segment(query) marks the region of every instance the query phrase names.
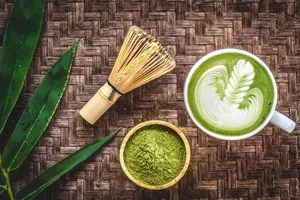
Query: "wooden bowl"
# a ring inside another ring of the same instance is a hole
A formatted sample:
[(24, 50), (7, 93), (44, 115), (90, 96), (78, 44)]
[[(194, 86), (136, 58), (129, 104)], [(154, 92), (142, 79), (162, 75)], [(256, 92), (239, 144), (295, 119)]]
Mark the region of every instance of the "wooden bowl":
[[(147, 189), (154, 190), (160, 190), (168, 188), (172, 186), (178, 182), (184, 175), (186, 172), (190, 162), (190, 156), (191, 156), (189, 143), (186, 137), (179, 128), (167, 122), (158, 120), (150, 120), (152, 121), (147, 121), (139, 124), (134, 127), (128, 132), (123, 141), (120, 150), (120, 160), (121, 166), (123, 170), (129, 179), (139, 186)], [(155, 186), (157, 185), (149, 185), (141, 182), (133, 177), (129, 172), (125, 164), (124, 155), (125, 146), (129, 140), (139, 129), (144, 128), (152, 125), (156, 125), (166, 127), (172, 130), (179, 135), (183, 142), (185, 147), (186, 153), (186, 158), (185, 163), (180, 173), (171, 181), (163, 185)]]

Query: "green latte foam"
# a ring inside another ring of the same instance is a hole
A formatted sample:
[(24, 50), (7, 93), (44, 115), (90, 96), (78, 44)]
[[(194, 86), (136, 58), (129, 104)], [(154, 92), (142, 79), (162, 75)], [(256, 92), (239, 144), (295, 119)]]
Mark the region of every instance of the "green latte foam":
[(269, 114), (273, 104), (274, 92), (272, 81), (267, 71), (255, 60), (243, 54), (237, 53), (226, 53), (214, 56), (208, 59), (199, 66), (192, 76), (188, 86), (188, 100), (194, 118), (206, 129), (218, 134), (226, 136), (238, 136), (247, 134), (258, 128), (265, 120)]

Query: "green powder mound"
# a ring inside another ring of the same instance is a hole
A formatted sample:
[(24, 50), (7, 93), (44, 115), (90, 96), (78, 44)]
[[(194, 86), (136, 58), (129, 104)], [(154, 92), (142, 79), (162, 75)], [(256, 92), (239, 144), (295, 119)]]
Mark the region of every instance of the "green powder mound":
[(124, 155), (125, 164), (130, 174), (136, 179), (145, 184), (152, 185), (162, 185), (167, 183), (173, 180), (180, 173), (183, 168), (185, 161), (186, 157), (186, 153), (184, 144), (180, 137), (176, 133), (170, 132), (166, 130), (152, 129), (146, 129), (136, 133), (131, 138), (126, 145)]

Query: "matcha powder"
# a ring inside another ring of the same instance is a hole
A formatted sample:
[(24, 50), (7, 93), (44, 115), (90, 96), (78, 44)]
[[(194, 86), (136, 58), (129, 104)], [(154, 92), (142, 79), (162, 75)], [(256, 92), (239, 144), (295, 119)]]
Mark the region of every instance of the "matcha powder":
[(154, 129), (145, 129), (147, 130), (142, 130), (131, 137), (131, 138), (126, 145), (124, 154), (125, 164), (130, 174), (136, 179), (143, 183), (150, 185), (162, 185), (167, 183), (173, 180), (180, 172), (183, 168), (185, 161), (186, 157), (186, 153), (184, 144), (180, 137), (175, 133), (164, 130)]

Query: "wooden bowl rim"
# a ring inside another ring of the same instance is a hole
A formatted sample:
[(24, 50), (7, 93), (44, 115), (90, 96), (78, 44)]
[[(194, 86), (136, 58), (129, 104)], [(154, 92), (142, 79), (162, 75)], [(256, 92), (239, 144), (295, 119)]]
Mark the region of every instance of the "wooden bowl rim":
[[(190, 146), (188, 141), (186, 137), (182, 131), (174, 125), (170, 123), (164, 121), (158, 120), (152, 120), (144, 122), (143, 122), (135, 126), (128, 132), (123, 141), (121, 145), (120, 152), (120, 162), (122, 169), (128, 178), (136, 184), (141, 187), (152, 190), (160, 190), (168, 188), (174, 185), (175, 184), (183, 177), (187, 170), (190, 162), (191, 153), (190, 152)], [(163, 185), (156, 186), (143, 183), (134, 178), (129, 172), (125, 164), (124, 157), (124, 152), (126, 144), (136, 131), (146, 126), (150, 126), (151, 125), (159, 125), (167, 127), (171, 129), (179, 135), (184, 144), (186, 152), (186, 158), (184, 166), (178, 176), (176, 177), (171, 181)]]

